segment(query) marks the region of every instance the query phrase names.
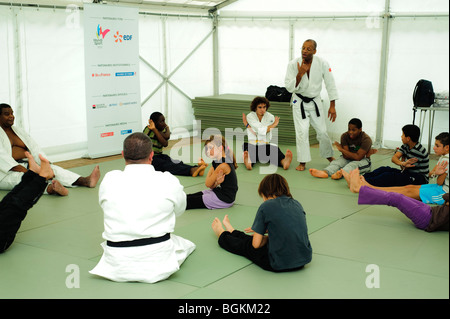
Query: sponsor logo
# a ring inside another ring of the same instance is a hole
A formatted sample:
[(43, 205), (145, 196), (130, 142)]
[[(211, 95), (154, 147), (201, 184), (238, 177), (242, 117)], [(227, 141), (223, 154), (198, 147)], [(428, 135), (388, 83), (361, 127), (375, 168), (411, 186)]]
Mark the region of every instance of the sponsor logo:
[(101, 138), (107, 137), (114, 136), (114, 132), (104, 132), (106, 133), (101, 133)]
[(115, 42), (116, 43), (122, 43), (124, 41), (131, 41), (132, 39), (132, 35), (123, 35), (118, 31), (114, 34)]
[(97, 35), (96, 33), (98, 40), (101, 36), (102, 39), (104, 39), (107, 33), (110, 32), (110, 29), (102, 30), (102, 28), (99, 24), (97, 27)]

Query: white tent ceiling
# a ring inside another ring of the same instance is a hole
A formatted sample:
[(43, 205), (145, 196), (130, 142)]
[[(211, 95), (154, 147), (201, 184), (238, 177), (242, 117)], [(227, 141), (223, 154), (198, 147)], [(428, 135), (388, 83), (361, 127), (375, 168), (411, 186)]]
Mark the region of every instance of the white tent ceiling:
[(11, 1), (5, 1), (5, 3), (10, 4), (26, 6), (59, 7), (64, 7), (76, 5), (81, 7), (85, 3), (89, 3), (98, 2), (112, 5), (117, 4), (121, 4), (129, 6), (138, 6), (143, 11), (150, 10), (154, 10), (158, 11), (162, 10), (166, 11), (189, 12), (206, 12), (212, 10), (218, 10), (237, 1), (238, 0), (13, 0)]

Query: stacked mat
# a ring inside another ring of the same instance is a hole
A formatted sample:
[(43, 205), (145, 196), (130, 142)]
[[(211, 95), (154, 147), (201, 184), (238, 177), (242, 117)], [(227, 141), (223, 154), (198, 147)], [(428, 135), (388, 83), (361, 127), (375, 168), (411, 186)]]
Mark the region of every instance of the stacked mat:
[[(240, 136), (245, 134), (245, 129), (242, 119), (242, 113), (248, 114), (250, 111), (250, 105), (255, 96), (251, 95), (223, 94), (223, 95), (204, 97), (197, 97), (192, 100), (192, 104), (196, 120), (201, 122), (201, 129), (202, 133), (209, 128), (218, 128), (220, 132), (226, 136)], [(278, 126), (278, 141), (275, 131), (273, 135), (272, 141), (278, 144), (291, 145), (295, 145), (296, 141), (294, 125), (292, 117), (292, 110), (289, 102), (270, 102), (269, 112), (276, 116), (280, 116), (280, 122)], [(310, 144), (317, 144), (316, 134), (313, 128), (310, 126)]]

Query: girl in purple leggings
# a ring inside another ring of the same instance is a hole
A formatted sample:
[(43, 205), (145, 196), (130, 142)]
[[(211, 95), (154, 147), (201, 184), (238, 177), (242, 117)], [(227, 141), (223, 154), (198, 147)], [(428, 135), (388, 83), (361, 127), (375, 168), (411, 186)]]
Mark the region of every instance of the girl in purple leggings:
[(413, 222), (416, 228), (430, 232), (442, 230), (449, 231), (449, 193), (444, 194), (443, 198), (445, 202), (442, 206), (434, 206), (432, 207), (422, 202), (399, 193), (388, 192), (366, 186), (362, 186), (362, 182), (358, 172), (355, 169), (350, 175), (350, 180), (349, 184), (351, 192), (359, 193), (358, 204), (363, 205), (385, 205), (398, 208), (406, 216)]

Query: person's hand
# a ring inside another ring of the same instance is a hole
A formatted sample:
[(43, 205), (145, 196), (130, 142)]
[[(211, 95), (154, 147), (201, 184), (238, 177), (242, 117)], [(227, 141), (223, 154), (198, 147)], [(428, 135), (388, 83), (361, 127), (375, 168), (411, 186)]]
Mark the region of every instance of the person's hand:
[(250, 228), (252, 227), (247, 227), (249, 228), (245, 228), (244, 231), (246, 233), (254, 233), (254, 231)]
[(219, 169), (221, 170), (217, 170), (216, 181), (215, 186), (216, 184), (216, 186), (221, 184), (221, 182), (222, 184), (225, 178), (225, 175), (223, 171), (223, 170)]
[(49, 161), (40, 154), (39, 153), (39, 157), (41, 161), (41, 166), (38, 165), (35, 161), (31, 154), (27, 151), (25, 154), (28, 160), (29, 165), (29, 169), (43, 177), (47, 180), (54, 178), (54, 172), (51, 167)]
[(248, 123), (246, 116), (246, 114), (244, 113), (242, 113), (242, 120), (245, 127), (247, 127)]
[(415, 167), (414, 163), (418, 162), (418, 159), (416, 158), (412, 158), (410, 159), (409, 159), (403, 163), (403, 165), (406, 169), (407, 168)]
[(271, 124), (270, 127), (272, 129), (277, 127), (279, 123), (280, 117), (276, 116), (273, 123), (272, 122), (272, 126)]
[(442, 175), (446, 173), (447, 173), (448, 167), (447, 169), (448, 163), (447, 161), (443, 161), (436, 167), (435, 174), (436, 175)]
[(149, 122), (148, 128), (153, 131), (154, 129), (155, 131), (156, 127), (154, 123), (150, 118), (149, 120), (148, 124)]
[(302, 62), (301, 66), (299, 62), (297, 62), (298, 71), (301, 76), (303, 75), (311, 69), (311, 63), (308, 63), (304, 60), (302, 60)]
[(336, 110), (334, 104), (330, 103), (330, 107), (328, 111), (328, 118), (329, 118), (331, 122), (335, 122), (337, 115)]
[(338, 150), (339, 151), (341, 151), (343, 149), (341, 144), (336, 141), (335, 140), (334, 144)]

